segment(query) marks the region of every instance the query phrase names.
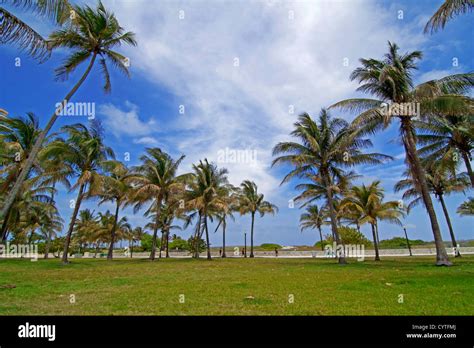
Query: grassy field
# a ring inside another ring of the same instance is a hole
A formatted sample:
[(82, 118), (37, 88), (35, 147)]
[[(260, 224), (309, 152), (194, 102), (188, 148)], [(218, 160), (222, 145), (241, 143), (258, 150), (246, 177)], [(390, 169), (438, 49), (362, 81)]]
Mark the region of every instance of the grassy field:
[[(211, 261), (184, 259), (164, 259), (153, 263), (146, 260), (117, 260), (111, 261), (88, 259), (79, 259), (67, 266), (62, 266), (57, 259), (32, 262), (28, 260), (0, 260), (0, 315), (285, 315), (474, 315), (474, 256), (465, 256), (449, 268), (440, 268), (433, 265), (433, 257), (384, 259), (379, 264), (372, 261), (359, 262), (353, 261), (345, 266), (336, 265), (333, 260), (316, 259), (215, 259)], [(71, 295), (75, 296), (75, 303), (70, 303)], [(180, 303), (180, 295), (184, 295), (184, 303)], [(398, 303), (402, 293), (404, 303)], [(294, 302), (290, 303), (290, 295), (294, 295)]]

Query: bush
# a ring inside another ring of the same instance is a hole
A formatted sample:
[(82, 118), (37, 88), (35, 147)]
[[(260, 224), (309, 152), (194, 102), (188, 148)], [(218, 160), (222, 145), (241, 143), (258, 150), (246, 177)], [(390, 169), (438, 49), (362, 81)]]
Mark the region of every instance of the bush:
[(179, 237), (178, 237), (171, 241), (170, 240), (169, 247), (169, 251), (178, 249), (179, 251), (188, 250), (189, 250), (189, 246), (187, 241)]
[(283, 247), (277, 244), (271, 243), (265, 243), (260, 245), (260, 248), (264, 250), (275, 250), (275, 248), (280, 249)]
[[(403, 248), (407, 248), (408, 246), (407, 245), (406, 238), (400, 237), (394, 237), (394, 238), (386, 240), (381, 240), (379, 244), (380, 244), (380, 248), (391, 249)], [(411, 246), (421, 245), (426, 244), (426, 242), (422, 240), (409, 240)]]
[[(152, 245), (152, 236), (149, 234), (144, 234), (141, 240), (141, 246), (143, 249), (143, 251), (151, 251)], [(157, 237), (156, 246), (157, 250), (159, 250), (161, 242), (160, 238)]]
[[(372, 247), (373, 243), (365, 237), (365, 235), (355, 229), (346, 226), (342, 226), (338, 228), (339, 235), (343, 244), (360, 244), (366, 247)], [(332, 245), (334, 241), (332, 235), (325, 235), (326, 239), (323, 242), (323, 244), (328, 244)], [(320, 242), (315, 244), (320, 247)]]

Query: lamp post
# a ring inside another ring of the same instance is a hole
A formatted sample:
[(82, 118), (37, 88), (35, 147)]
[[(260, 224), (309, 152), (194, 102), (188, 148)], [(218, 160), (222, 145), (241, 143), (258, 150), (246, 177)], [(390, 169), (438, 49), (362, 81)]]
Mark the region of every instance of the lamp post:
[(247, 247), (246, 240), (246, 232), (244, 232), (244, 255), (245, 259), (247, 257), (246, 250), (246, 245)]
[(409, 255), (412, 256), (412, 253), (408, 237), (407, 235), (406, 226), (403, 226), (404, 233), (406, 238), (407, 244), (409, 251)]

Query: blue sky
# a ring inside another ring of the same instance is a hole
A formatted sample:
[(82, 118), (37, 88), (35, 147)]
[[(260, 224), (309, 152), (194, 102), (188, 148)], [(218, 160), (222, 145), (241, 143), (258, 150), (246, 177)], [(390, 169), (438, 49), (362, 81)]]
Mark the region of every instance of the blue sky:
[[(122, 26), (137, 33), (138, 47), (116, 49), (130, 58), (132, 77), (130, 81), (112, 68), (112, 94), (103, 95), (100, 70), (97, 65), (72, 101), (96, 103), (96, 116), (104, 126), (107, 142), (115, 150), (117, 159), (124, 160), (124, 153), (130, 153), (130, 165), (135, 165), (146, 147), (157, 146), (174, 156), (187, 155), (180, 171), (190, 171), (192, 163), (204, 158), (217, 162), (219, 152), (226, 149), (255, 151), (257, 160), (243, 163), (217, 163), (229, 169), (231, 182), (237, 185), (244, 179), (254, 180), (268, 199), (280, 207), (279, 214), (256, 219), (255, 243), (274, 242), (285, 245), (309, 245), (317, 241), (317, 234), (310, 231), (300, 232), (298, 226), (300, 211), (297, 207), (290, 208), (288, 202), (295, 194), (294, 183), (278, 186), (288, 168), (271, 168), (271, 149), (278, 141), (289, 140), (289, 133), (299, 113), (307, 112), (316, 117), (321, 108), (342, 99), (360, 95), (354, 92), (357, 84), (349, 81), (349, 73), (358, 66), (358, 57), (380, 58), (386, 52), (388, 40), (397, 42), (402, 51), (421, 50), (425, 55), (414, 78), (420, 82), (454, 73), (474, 71), (474, 14), (465, 15), (452, 20), (444, 30), (433, 35), (423, 35), (423, 27), (442, 1), (257, 1), (180, 1), (108, 0), (103, 3), (116, 14)], [(68, 52), (64, 50), (56, 51), (50, 60), (40, 65), (12, 46), (2, 46), (0, 50), (1, 81), (0, 105), (14, 117), (31, 111), (39, 116), (43, 125), (86, 67), (81, 67), (65, 82), (54, 81), (54, 70)], [(393, 186), (405, 169), (403, 147), (397, 140), (397, 124), (373, 137), (373, 150), (394, 156), (395, 160), (382, 166), (355, 168), (364, 178), (358, 182), (382, 181), (388, 199), (401, 199), (400, 194), (394, 193)], [(456, 217), (455, 208), (471, 193), (448, 196), (447, 202), (458, 239), (473, 238), (473, 219)], [(405, 220), (410, 238), (432, 240), (428, 216), (419, 206)], [(229, 227), (228, 244), (242, 244), (243, 232), (250, 229), (249, 217), (238, 217)], [(68, 202), (77, 195), (60, 188), (58, 199), (59, 209), (67, 224), (72, 211)], [(53, 29), (49, 23), (24, 13), (21, 18), (27, 20), (44, 36)], [(382, 239), (403, 235), (399, 226), (382, 223), (380, 229)], [(60, 118), (54, 128), (59, 129), (62, 125), (88, 121), (85, 116)], [(141, 212), (135, 215), (127, 208), (124, 212), (134, 226), (146, 224)], [(444, 239), (449, 240), (446, 224), (439, 205), (435, 203)], [(111, 205), (98, 206), (92, 199), (82, 205), (97, 211), (111, 209)], [(212, 234), (211, 243), (218, 245), (221, 239), (220, 234)], [(349, 120), (355, 115), (343, 115), (333, 112), (333, 116), (343, 116)], [(187, 239), (191, 231), (178, 232)], [(15, 58), (21, 58), (21, 66), (15, 66)], [(369, 237), (369, 228), (363, 227), (363, 232)]]

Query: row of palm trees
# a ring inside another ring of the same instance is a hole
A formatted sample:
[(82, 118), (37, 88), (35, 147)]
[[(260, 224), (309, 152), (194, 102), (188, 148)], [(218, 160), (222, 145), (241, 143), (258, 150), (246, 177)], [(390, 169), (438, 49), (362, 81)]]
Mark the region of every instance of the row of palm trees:
[[(211, 259), (208, 222), (217, 219), (223, 230), (225, 251), (225, 231), (228, 218), (235, 212), (251, 215), (251, 245), (250, 256), (253, 257), (254, 222), (256, 214), (275, 213), (278, 207), (265, 200), (254, 182), (246, 180), (237, 188), (228, 182), (227, 169), (218, 167), (206, 159), (192, 166), (193, 172), (177, 175), (178, 169), (184, 158), (180, 157), (176, 160), (158, 148), (148, 148), (140, 159), (141, 165), (130, 168), (115, 159), (113, 150), (104, 144), (101, 124), (93, 120), (89, 126), (78, 124), (64, 126), (59, 133), (49, 137), (39, 153), (34, 168), (29, 174), (17, 198), (2, 223), (2, 240), (6, 240), (8, 234), (30, 234), (30, 240), (38, 228), (45, 232), (48, 246), (54, 234), (63, 228), (54, 197), (57, 191), (56, 184), (61, 183), (72, 192), (78, 192), (71, 206), (73, 210), (65, 237), (62, 261), (67, 264), (71, 241), (74, 235), (85, 243), (108, 244), (108, 259), (112, 259), (115, 244), (118, 239), (129, 239), (130, 233), (134, 233), (126, 218), (119, 215), (126, 206), (132, 205), (135, 213), (144, 209), (144, 215), (152, 221), (146, 227), (152, 229), (152, 245), (150, 259), (155, 260), (158, 232), (162, 233), (162, 245), (167, 243), (174, 218), (183, 220), (186, 227), (195, 222), (194, 242), (196, 242), (194, 256), (199, 257), (198, 241), (205, 235), (207, 250), (207, 258)], [(29, 113), (28, 118), (10, 118), (5, 115), (0, 117), (0, 136), (3, 140), (0, 148), (2, 161), (1, 200), (5, 197), (16, 174), (25, 164), (35, 142), (42, 132), (34, 115)], [(81, 210), (82, 202), (92, 198), (98, 199), (98, 206), (109, 201), (115, 206), (112, 212), (99, 213), (97, 220), (90, 210)]]
[[(355, 165), (366, 164), (380, 164), (392, 158), (383, 154), (362, 152), (372, 144), (366, 136), (387, 128), (394, 120), (399, 120), (400, 139), (405, 149), (407, 168), (407, 179), (398, 185), (396, 189), (413, 188), (405, 194), (405, 198), (417, 197), (411, 206), (422, 201), (429, 215), (437, 252), (437, 265), (451, 265), (443, 244), (440, 230), (430, 194), (435, 194), (440, 201), (447, 216), (442, 194), (449, 192), (438, 180), (451, 180), (452, 185), (449, 190), (465, 191), (468, 176), (470, 184), (474, 188), (474, 179), (470, 162), (474, 145), (473, 100), (468, 94), (474, 85), (474, 73), (452, 75), (413, 86), (412, 71), (417, 67), (416, 63), (422, 56), (422, 52), (416, 51), (400, 55), (398, 45), (389, 42), (389, 51), (381, 61), (373, 58), (360, 59), (361, 65), (352, 72), (351, 79), (360, 83), (357, 91), (371, 94), (374, 98), (357, 98), (339, 101), (329, 108), (359, 113), (350, 124), (340, 118), (331, 118), (326, 109), (322, 111), (317, 121), (307, 114), (300, 115), (291, 134), (298, 141), (278, 143), (274, 148), (274, 155), (281, 155), (273, 161), (273, 165), (288, 164), (294, 168), (283, 178), (284, 183), (294, 178), (309, 179), (310, 183), (299, 184), (295, 188), (305, 190), (297, 199), (310, 201), (324, 198), (329, 212), (331, 227), (336, 242), (340, 243), (337, 228), (336, 212), (334, 208), (334, 197), (345, 189), (354, 173), (348, 170)], [(419, 106), (420, 114), (406, 115), (401, 108), (394, 108), (387, 112), (387, 105), (403, 105), (408, 103)], [(467, 168), (467, 176), (457, 177), (462, 160)], [(447, 218), (453, 240), (452, 226)], [(342, 255), (339, 263), (346, 263)], [(447, 173), (451, 173), (452, 177), (446, 177)], [(418, 150), (417, 144), (423, 145)]]
[[(337, 118), (332, 119), (324, 109), (317, 122), (305, 113), (300, 117), (292, 133), (299, 141), (276, 144), (274, 154), (279, 155), (272, 164), (290, 164), (294, 168), (283, 181), (302, 177), (310, 182), (296, 186), (304, 191), (298, 200), (310, 201), (322, 198), (326, 201), (332, 233), (339, 244), (336, 206), (338, 195), (350, 186), (355, 174), (348, 169), (356, 165), (383, 163), (391, 158), (382, 154), (362, 152), (372, 143), (364, 137), (386, 128), (395, 120), (399, 119), (400, 137), (405, 150), (408, 167), (407, 175), (428, 213), (437, 250), (437, 265), (450, 264), (442, 242), (441, 233), (431, 198), (427, 172), (423, 164), (423, 157), (428, 161), (436, 160), (456, 178), (460, 163), (456, 156), (462, 158), (474, 187), (474, 178), (470, 164), (472, 148), (472, 100), (468, 95), (474, 83), (474, 74), (457, 74), (413, 86), (412, 73), (422, 55), (419, 51), (400, 55), (397, 44), (389, 43), (389, 51), (383, 59), (360, 59), (361, 65), (351, 75), (351, 79), (359, 82), (358, 91), (370, 94), (372, 98), (359, 98), (346, 100), (333, 104), (330, 108), (359, 113), (351, 124)], [(103, 145), (100, 127), (68, 126), (63, 129), (67, 139), (57, 139), (49, 133), (61, 111), (61, 106), (54, 111), (44, 130), (38, 128), (33, 116), (25, 130), (34, 132), (33, 140), (14, 153), (15, 144), (2, 146), (2, 189), (0, 218), (2, 222), (2, 239), (6, 236), (11, 221), (34, 220), (39, 218), (23, 216), (22, 212), (27, 208), (31, 213), (39, 203), (52, 205), (44, 222), (35, 222), (40, 226), (57, 226), (61, 221), (54, 204), (55, 184), (61, 181), (66, 184), (67, 173), (75, 173), (77, 181), (70, 188), (78, 191), (73, 214), (67, 233), (63, 261), (67, 261), (68, 248), (82, 200), (97, 194), (101, 200), (115, 202), (117, 212), (132, 201), (137, 211), (145, 204), (150, 204), (146, 214), (154, 219), (153, 230), (154, 249), (158, 229), (170, 222), (162, 217), (181, 205), (174, 192), (184, 186), (195, 195), (186, 200), (184, 209), (195, 210), (188, 219), (196, 220), (196, 238), (205, 233), (208, 241), (208, 219), (218, 218), (224, 229), (229, 213), (223, 208), (223, 193), (234, 191), (228, 188), (226, 172), (205, 161), (194, 166), (194, 180), (172, 181), (180, 160), (175, 161), (158, 149), (148, 151), (142, 159), (142, 165), (131, 173), (119, 164), (110, 162), (111, 149)], [(58, 78), (65, 79), (83, 63), (87, 63), (87, 67), (78, 81), (64, 98), (61, 105), (66, 105), (85, 81), (98, 60), (104, 80), (104, 90), (107, 94), (112, 89), (107, 61), (128, 76), (129, 59), (112, 49), (123, 44), (136, 46), (134, 34), (123, 29), (114, 15), (99, 2), (96, 7), (73, 5), (65, 0), (40, 1), (22, 0), (4, 0), (13, 7), (34, 12), (51, 20), (61, 27), (45, 39), (26, 23), (1, 6), (0, 21), (2, 25), (2, 42), (16, 44), (31, 56), (41, 61), (48, 58), (53, 49), (67, 48), (71, 53), (56, 71)], [(455, 15), (471, 11), (474, 7), (471, 0), (446, 0), (424, 29), (432, 32), (444, 27), (447, 21)], [(422, 111), (419, 117), (383, 112), (380, 106), (418, 102)], [(242, 211), (251, 212), (253, 221), (259, 196), (250, 185), (243, 185), (241, 190), (255, 196)], [(131, 180), (135, 195), (131, 201), (122, 190), (117, 183)], [(113, 251), (118, 213), (112, 226), (110, 247)], [(154, 163), (169, 167), (156, 178), (151, 177), (159, 167), (153, 167)], [(275, 211), (270, 204), (264, 204), (263, 213)], [(48, 162), (46, 168), (41, 165), (41, 161)], [(338, 262), (346, 262), (343, 255)]]

